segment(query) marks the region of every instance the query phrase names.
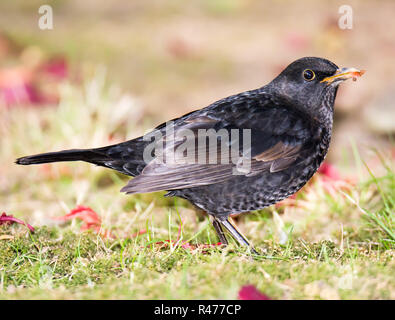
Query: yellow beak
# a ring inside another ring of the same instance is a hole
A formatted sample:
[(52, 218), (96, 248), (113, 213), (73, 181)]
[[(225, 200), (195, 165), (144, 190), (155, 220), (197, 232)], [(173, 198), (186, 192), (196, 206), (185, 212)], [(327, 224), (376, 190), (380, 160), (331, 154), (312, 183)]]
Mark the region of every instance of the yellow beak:
[(355, 68), (341, 68), (343, 69), (338, 69), (334, 75), (329, 77), (324, 78), (320, 83), (325, 82), (329, 84), (335, 81), (336, 80), (342, 80), (342, 81), (346, 80), (352, 77), (354, 81), (365, 73), (365, 70), (359, 70)]

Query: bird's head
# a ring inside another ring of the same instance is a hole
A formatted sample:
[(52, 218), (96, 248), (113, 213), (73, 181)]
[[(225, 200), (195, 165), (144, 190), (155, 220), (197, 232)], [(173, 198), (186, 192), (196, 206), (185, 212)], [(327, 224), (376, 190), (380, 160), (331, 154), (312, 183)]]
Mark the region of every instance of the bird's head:
[(269, 84), (270, 90), (274, 90), (283, 98), (291, 102), (292, 105), (309, 113), (319, 120), (325, 121), (328, 116), (332, 116), (334, 102), (339, 84), (344, 81), (351, 78), (355, 79), (365, 72), (354, 68), (344, 68), (340, 69), (337, 65), (326, 59), (314, 57), (304, 57), (293, 62), (289, 65)]

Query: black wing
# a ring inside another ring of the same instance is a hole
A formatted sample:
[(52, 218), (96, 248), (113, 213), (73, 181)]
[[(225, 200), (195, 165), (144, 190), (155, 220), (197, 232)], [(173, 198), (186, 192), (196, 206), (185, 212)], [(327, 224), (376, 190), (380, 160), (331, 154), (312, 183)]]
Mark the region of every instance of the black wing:
[[(142, 193), (195, 187), (223, 182), (238, 174), (250, 176), (266, 171), (277, 172), (285, 169), (300, 159), (301, 152), (309, 148), (311, 136), (311, 123), (300, 114), (296, 112), (291, 108), (275, 102), (268, 97), (248, 92), (234, 97), (230, 97), (220, 101), (206, 108), (187, 115), (168, 124), (168, 131), (172, 134), (166, 134), (164, 124), (158, 128), (163, 137), (155, 143), (155, 148), (160, 146), (140, 174), (129, 182), (121, 191), (128, 193)], [(211, 143), (207, 137), (206, 145), (199, 143), (201, 129), (207, 130), (211, 129), (218, 133), (227, 131), (229, 140), (225, 141), (222, 134), (217, 135), (216, 143)], [(251, 142), (249, 147), (242, 144), (244, 135), (237, 135), (238, 140), (232, 138), (232, 129), (238, 129), (240, 134), (245, 130), (250, 130)], [(236, 157), (232, 152), (235, 141), (239, 143)], [(187, 153), (190, 145), (194, 145), (193, 152)]]

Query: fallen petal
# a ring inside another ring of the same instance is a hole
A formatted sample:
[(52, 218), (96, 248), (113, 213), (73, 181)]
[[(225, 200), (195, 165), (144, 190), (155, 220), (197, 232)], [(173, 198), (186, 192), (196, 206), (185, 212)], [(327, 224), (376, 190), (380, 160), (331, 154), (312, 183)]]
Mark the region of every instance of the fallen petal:
[(318, 172), (325, 176), (334, 180), (340, 180), (341, 178), (341, 177), (340, 173), (336, 167), (332, 165), (327, 162), (323, 162), (319, 169), (318, 168)]
[(55, 77), (59, 79), (63, 79), (67, 77), (68, 75), (68, 65), (66, 59), (63, 57), (56, 57), (58, 58), (53, 58), (42, 65), (40, 69), (44, 72), (54, 76)]
[(34, 232), (34, 228), (29, 224), (28, 224), (21, 220), (16, 218), (11, 215), (7, 215), (4, 211), (0, 217), (0, 225), (7, 223), (11, 224), (16, 223), (24, 225), (32, 232)]
[(63, 216), (59, 217), (52, 218), (56, 220), (66, 221), (77, 218), (84, 222), (80, 229), (81, 231), (92, 230), (105, 238), (111, 237), (112, 239), (113, 237), (110, 231), (101, 228), (101, 219), (95, 211), (89, 207), (82, 206), (78, 206), (67, 214)]
[(76, 218), (78, 218), (84, 221), (86, 224), (91, 225), (101, 225), (101, 220), (97, 213), (92, 209), (89, 207), (81, 206), (77, 206), (76, 208), (72, 210), (67, 214), (61, 217), (54, 217), (54, 219), (59, 220), (67, 221)]
[(241, 300), (271, 300), (269, 297), (257, 290), (255, 286), (251, 285), (244, 285), (240, 290), (238, 294), (238, 299)]

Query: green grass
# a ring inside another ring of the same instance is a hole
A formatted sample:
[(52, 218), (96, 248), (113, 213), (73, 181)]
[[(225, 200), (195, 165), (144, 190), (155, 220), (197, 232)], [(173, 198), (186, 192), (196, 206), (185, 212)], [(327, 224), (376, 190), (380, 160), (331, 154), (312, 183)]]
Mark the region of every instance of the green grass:
[[(343, 191), (337, 188), (334, 194), (326, 193), (322, 179), (316, 178), (297, 198), (295, 206), (287, 205), (241, 216), (237, 223), (263, 256), (253, 257), (233, 242), (226, 248), (213, 247), (209, 248), (185, 249), (176, 245), (161, 247), (154, 242), (170, 239), (176, 240), (181, 227), (181, 239), (197, 245), (218, 242), (207, 217), (196, 214), (194, 208), (184, 200), (164, 198), (162, 193), (127, 196), (119, 193), (119, 189), (127, 182), (127, 178), (112, 171), (80, 163), (64, 163), (42, 166), (23, 167), (12, 164), (15, 158), (22, 155), (59, 149), (102, 145), (119, 141), (139, 135), (154, 123), (139, 123), (142, 109), (132, 98), (123, 96), (119, 90), (106, 84), (104, 73), (100, 70), (91, 81), (87, 81), (81, 88), (66, 84), (62, 88), (61, 102), (58, 108), (34, 109), (11, 109), (1, 115), (1, 150), (2, 154), (0, 196), (1, 210), (27, 221), (36, 227), (36, 232), (31, 235), (23, 225), (0, 225), (0, 243), (0, 299), (235, 299), (242, 285), (251, 284), (274, 299), (395, 299), (395, 219), (394, 215), (395, 183), (393, 163), (382, 156), (379, 165), (374, 168), (361, 169), (361, 176), (356, 184)], [(61, 225), (51, 217), (64, 215), (79, 204), (92, 207), (103, 219), (103, 228), (111, 231), (115, 239), (102, 238), (92, 231), (80, 232), (81, 222), (75, 220)], [(134, 238), (129, 236), (144, 228), (148, 232)]]
[(63, 298), (164, 299), (236, 299), (238, 290), (242, 285), (252, 283), (272, 298), (323, 299), (393, 299), (393, 294), (395, 265), (393, 259), (393, 253), (389, 250), (370, 248), (368, 244), (359, 246), (349, 244), (342, 250), (333, 241), (323, 241), (312, 243), (298, 239), (285, 246), (281, 246), (269, 240), (259, 242), (259, 247), (265, 249), (266, 255), (254, 260), (246, 253), (233, 246), (220, 250), (215, 248), (202, 250), (191, 251), (180, 248), (167, 249), (151, 248), (146, 246), (147, 240), (135, 241), (120, 239), (107, 241), (91, 233), (79, 234), (75, 232), (42, 227), (31, 237), (19, 229), (12, 241), (1, 241), (0, 246), (2, 254), (0, 261), (2, 268), (0, 275), (0, 297), (4, 299), (16, 298), (55, 299)]

